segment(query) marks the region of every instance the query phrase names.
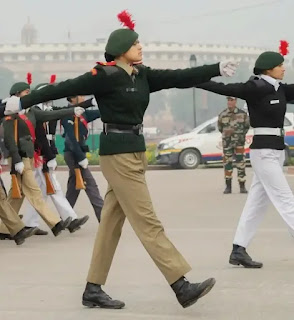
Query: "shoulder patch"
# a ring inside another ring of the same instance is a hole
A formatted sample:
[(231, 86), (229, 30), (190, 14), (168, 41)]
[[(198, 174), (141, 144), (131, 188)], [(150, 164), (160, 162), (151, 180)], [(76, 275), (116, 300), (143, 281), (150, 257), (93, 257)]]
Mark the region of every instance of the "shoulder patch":
[(110, 62), (95, 62), (99, 65), (106, 66), (115, 66), (116, 64), (116, 62), (114, 61)]
[(92, 75), (95, 76), (96, 76), (98, 72), (96, 68), (92, 68), (91, 71)]
[(6, 116), (5, 118), (6, 122), (8, 120), (12, 120), (12, 117), (10, 116)]

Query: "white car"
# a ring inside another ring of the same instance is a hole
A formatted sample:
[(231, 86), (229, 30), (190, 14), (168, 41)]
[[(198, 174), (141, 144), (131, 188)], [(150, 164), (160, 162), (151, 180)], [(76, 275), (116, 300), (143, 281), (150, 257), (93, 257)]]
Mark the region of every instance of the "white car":
[[(189, 133), (179, 135), (163, 140), (158, 144), (156, 158), (158, 164), (168, 164), (175, 168), (192, 169), (197, 168), (199, 164), (217, 163), (222, 161), (222, 140), (221, 133), (218, 131), (217, 124), (218, 117), (214, 117), (195, 128)], [(284, 124), (286, 149), (285, 150), (287, 164), (289, 158), (294, 152), (294, 113), (286, 113)], [(251, 127), (246, 135), (245, 150), (246, 156), (249, 160), (249, 147), (252, 141), (253, 134), (253, 130)]]

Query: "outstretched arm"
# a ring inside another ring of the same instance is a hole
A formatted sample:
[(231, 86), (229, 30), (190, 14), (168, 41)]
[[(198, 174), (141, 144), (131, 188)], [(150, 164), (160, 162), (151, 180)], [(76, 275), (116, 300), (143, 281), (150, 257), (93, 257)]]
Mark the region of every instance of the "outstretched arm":
[(248, 81), (244, 83), (237, 83), (225, 84), (220, 82), (208, 81), (210, 82), (200, 84), (195, 87), (216, 93), (221, 95), (232, 96), (246, 100), (252, 98), (252, 96), (257, 96), (257, 97), (265, 95), (271, 93), (274, 89), (272, 86), (260, 85), (255, 81)]
[(66, 108), (58, 110), (46, 111), (41, 110), (38, 108), (33, 108), (36, 121), (44, 122), (61, 119), (66, 117), (73, 116), (74, 114), (74, 108)]
[(44, 89), (37, 90), (28, 95), (25, 96), (20, 99), (21, 105), (23, 109), (37, 104), (43, 102), (60, 99), (65, 97), (79, 95), (89, 95), (93, 94), (98, 96), (102, 93), (105, 86), (105, 72), (100, 68), (96, 69), (93, 69), (97, 72), (88, 72), (76, 78), (64, 81), (56, 85), (50, 85), (43, 88)]
[(200, 83), (209, 81), (213, 77), (220, 76), (220, 72), (219, 63), (218, 64), (206, 65), (199, 67), (185, 69), (169, 70), (152, 69), (148, 67), (146, 69), (147, 79), (149, 84), (150, 92), (154, 92), (159, 91), (163, 89), (176, 88), (188, 88), (193, 87)]

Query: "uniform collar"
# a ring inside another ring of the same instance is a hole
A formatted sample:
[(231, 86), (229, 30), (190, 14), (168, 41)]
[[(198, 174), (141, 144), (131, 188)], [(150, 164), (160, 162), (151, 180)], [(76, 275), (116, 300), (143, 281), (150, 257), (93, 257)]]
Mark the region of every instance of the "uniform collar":
[(116, 65), (126, 71), (130, 76), (134, 74), (137, 75), (139, 71), (138, 70), (137, 68), (133, 66), (122, 62), (118, 60), (116, 61)]
[(227, 106), (227, 112), (230, 113), (238, 113), (238, 108), (236, 107), (232, 110), (230, 110)]
[(122, 62), (118, 60), (116, 61), (116, 65), (124, 70), (131, 76), (133, 72), (133, 67), (130, 65)]
[(261, 75), (260, 78), (264, 80), (273, 86), (274, 86), (276, 92), (277, 91), (278, 91), (280, 84), (278, 80), (271, 77), (267, 75)]

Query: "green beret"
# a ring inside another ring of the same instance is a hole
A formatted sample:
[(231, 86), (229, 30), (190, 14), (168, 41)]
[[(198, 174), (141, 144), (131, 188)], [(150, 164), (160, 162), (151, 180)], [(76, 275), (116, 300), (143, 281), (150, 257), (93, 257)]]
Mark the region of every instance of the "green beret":
[(262, 71), (272, 69), (278, 66), (284, 62), (284, 58), (280, 53), (269, 51), (265, 52), (263, 52), (257, 59), (255, 63), (255, 66), (253, 72), (257, 75), (261, 73)]
[(138, 38), (139, 35), (134, 31), (130, 29), (117, 29), (111, 33), (108, 39), (105, 50), (106, 52), (107, 53), (115, 57), (117, 57), (124, 53), (128, 51)]
[(14, 84), (13, 85), (11, 88), (9, 93), (11, 96), (21, 92), (25, 90), (30, 89), (30, 85), (28, 83), (24, 82), (18, 82)]

